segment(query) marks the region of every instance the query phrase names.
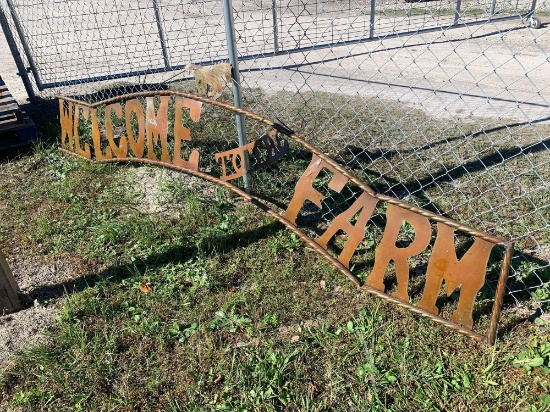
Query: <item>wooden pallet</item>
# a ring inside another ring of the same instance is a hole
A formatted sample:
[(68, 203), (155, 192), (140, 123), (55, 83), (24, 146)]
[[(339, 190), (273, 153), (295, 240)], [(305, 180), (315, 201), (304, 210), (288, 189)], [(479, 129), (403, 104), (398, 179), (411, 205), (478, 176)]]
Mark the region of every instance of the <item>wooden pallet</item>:
[(11, 147), (24, 145), (29, 143), (37, 138), (35, 125), (32, 121), (20, 107), (9, 91), (1, 76), (0, 79), (0, 149)]
[(9, 91), (7, 87), (0, 76), (0, 131), (3, 126), (9, 125), (13, 123), (22, 122), (22, 118), (21, 111), (17, 103)]

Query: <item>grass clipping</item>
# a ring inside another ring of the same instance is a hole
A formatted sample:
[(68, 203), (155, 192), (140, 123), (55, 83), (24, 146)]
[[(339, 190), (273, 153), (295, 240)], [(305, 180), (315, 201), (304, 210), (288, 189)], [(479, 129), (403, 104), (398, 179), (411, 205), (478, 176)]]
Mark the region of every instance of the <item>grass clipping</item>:
[(230, 63), (219, 63), (209, 67), (200, 66), (193, 64), (188, 64), (185, 69), (188, 74), (194, 76), (197, 91), (200, 95), (204, 95), (213, 99), (216, 100), (222, 95), (223, 89), (222, 79), (225, 79), (225, 83), (231, 83), (232, 81), (231, 71), (232, 67)]

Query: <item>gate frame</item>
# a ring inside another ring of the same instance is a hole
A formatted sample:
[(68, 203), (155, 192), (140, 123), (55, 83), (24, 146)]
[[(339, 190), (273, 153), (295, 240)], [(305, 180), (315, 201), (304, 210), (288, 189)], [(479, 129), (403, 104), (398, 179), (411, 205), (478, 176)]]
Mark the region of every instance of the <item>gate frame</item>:
[[(159, 7), (158, 0), (153, 0), (153, 8), (165, 67), (160, 67), (115, 74), (43, 83), (26, 38), (23, 28), (12, 0), (6, 0), (20, 42), (30, 67), (25, 68), (8, 22), (0, 4), (0, 22), (8, 40), (9, 46), (30, 99), (35, 99), (35, 93), (29, 80), (28, 71), (32, 73), (38, 91), (59, 87), (140, 76), (150, 74), (164, 73), (184, 70), (186, 65), (171, 66), (163, 28), (163, 22)], [(282, 44), (279, 44), (280, 37), (278, 23), (283, 21), (277, 13), (277, 0), (272, 0), (271, 5), (273, 22), (274, 50), (261, 52), (261, 57), (273, 57), (284, 53), (289, 54), (373, 41), (450, 29), (460, 27), (466, 27), (485, 24), (491, 22), (519, 19), (523, 21), (529, 20), (530, 26), (534, 28), (540, 28), (540, 19), (534, 16), (537, 0), (532, 0), (530, 8), (526, 13), (494, 18), (496, 0), (492, 0), (488, 18), (480, 21), (460, 23), (460, 16), (461, 0), (457, 0), (454, 19), (449, 25), (442, 25), (405, 32), (395, 32), (380, 36), (375, 34), (375, 21), (376, 0), (370, 0), (370, 26), (367, 35), (358, 39), (325, 43), (302, 47), (295, 47), (289, 50), (282, 48)], [(224, 8), (229, 7), (224, 13), (230, 15), (233, 19), (234, 11), (230, 0), (223, 0)], [(257, 60), (260, 54), (251, 54), (243, 56), (236, 56), (239, 61)], [(210, 65), (227, 61), (227, 59), (213, 59), (196, 63), (200, 65)], [(225, 30), (235, 38), (235, 31), (226, 17), (225, 22)], [(228, 50), (232, 45), (228, 43)]]

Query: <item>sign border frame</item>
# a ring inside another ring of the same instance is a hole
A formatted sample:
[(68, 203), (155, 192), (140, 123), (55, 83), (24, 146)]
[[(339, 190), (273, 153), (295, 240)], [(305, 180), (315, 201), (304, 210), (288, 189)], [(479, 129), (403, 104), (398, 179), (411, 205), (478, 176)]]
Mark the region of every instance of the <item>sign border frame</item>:
[(430, 219), (436, 222), (440, 222), (469, 235), (504, 247), (504, 253), (497, 285), (489, 327), (485, 335), (473, 331), (397, 298), (365, 284), (339, 261), (312, 239), (306, 236), (298, 227), (265, 204), (257, 197), (248, 193), (229, 182), (200, 171), (153, 159), (128, 157), (105, 159), (91, 159), (69, 150), (62, 148), (58, 149), (74, 156), (93, 162), (103, 163), (136, 162), (165, 167), (186, 173), (227, 188), (265, 212), (285, 226), (326, 259), (362, 291), (429, 319), (477, 341), (483, 342), (491, 346), (495, 343), (507, 279), (514, 250), (514, 243), (488, 234), (449, 218), (409, 204), (386, 195), (378, 193), (363, 183), (355, 176), (314, 146), (305, 141), (285, 125), (274, 122), (262, 116), (241, 108), (232, 105), (182, 91), (168, 90), (129, 93), (93, 103), (90, 103), (63, 96), (56, 96), (57, 99), (89, 108), (96, 108), (102, 105), (106, 105), (140, 97), (177, 96), (216, 106), (250, 118), (271, 127), (300, 145), (324, 161), (352, 182), (369, 195), (383, 202), (397, 206)]

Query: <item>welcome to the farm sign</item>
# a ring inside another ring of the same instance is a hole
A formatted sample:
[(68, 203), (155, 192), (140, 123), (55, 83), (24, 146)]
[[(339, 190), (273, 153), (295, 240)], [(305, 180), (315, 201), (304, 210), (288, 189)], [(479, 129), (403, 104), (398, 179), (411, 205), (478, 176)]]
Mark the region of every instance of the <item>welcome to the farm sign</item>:
[[(403, 307), (477, 340), (494, 343), (513, 246), (508, 242), (457, 222), (374, 191), (325, 154), (309, 144), (286, 127), (242, 109), (183, 92), (162, 91), (135, 93), (91, 104), (67, 98), (59, 98), (62, 149), (85, 158), (103, 162), (142, 162), (171, 168), (194, 175), (228, 188), (278, 220), (329, 261), (362, 290)], [(231, 183), (235, 179), (283, 162), (290, 149), (290, 142), (311, 155), (309, 165), (302, 170), (290, 202), (279, 213), (261, 199), (248, 193)], [(241, 115), (268, 127), (267, 133), (242, 147), (235, 144), (220, 151), (218, 145), (201, 143), (194, 129), (200, 130), (202, 112), (208, 105)], [(340, 194), (348, 184), (359, 188), (344, 209), (340, 208), (319, 236), (307, 236), (305, 224), (301, 225), (299, 216), (311, 203), (320, 209), (326, 206), (326, 192), (318, 189), (321, 175), (328, 192)], [(474, 312), (477, 295), (485, 283), (488, 263), (496, 245), (504, 250), (490, 319), (486, 333), (475, 331)], [(384, 205), (385, 223), (382, 237), (374, 246), (374, 263), (363, 281), (358, 277), (351, 262), (364, 241), (374, 211)], [(409, 295), (410, 260), (421, 253), (428, 253), (423, 291), (418, 302), (411, 303)], [(458, 300), (449, 319), (439, 315), (438, 302), (443, 281), (447, 295), (459, 290)], [(398, 289), (392, 294), (386, 294), (384, 280), (392, 261)], [(458, 256), (455, 240), (458, 234), (470, 237), (469, 247)], [(413, 233), (406, 245), (399, 241), (404, 222), (413, 228)], [(333, 244), (336, 237), (344, 240), (336, 253)]]

